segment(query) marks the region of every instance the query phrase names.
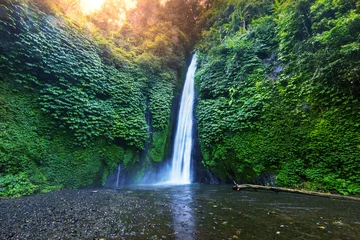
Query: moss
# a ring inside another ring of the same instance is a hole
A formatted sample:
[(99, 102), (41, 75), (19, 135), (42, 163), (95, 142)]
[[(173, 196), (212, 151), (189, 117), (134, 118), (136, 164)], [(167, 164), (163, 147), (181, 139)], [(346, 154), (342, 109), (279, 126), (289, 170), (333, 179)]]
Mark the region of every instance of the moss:
[[(196, 87), (199, 93), (197, 111), (199, 137), (205, 165), (220, 175), (222, 179), (232, 178), (250, 182), (264, 170), (277, 169), (277, 184), (289, 187), (302, 187), (327, 191), (336, 191), (343, 194), (357, 194), (360, 190), (359, 171), (355, 170), (359, 164), (360, 126), (358, 122), (360, 110), (359, 99), (359, 79), (353, 78), (360, 69), (354, 66), (360, 62), (357, 38), (350, 34), (359, 18), (356, 4), (344, 9), (342, 4), (334, 4), (329, 0), (319, 2), (309, 1), (293, 4), (277, 5), (275, 13), (269, 11), (272, 1), (267, 1), (256, 7), (257, 13), (251, 10), (257, 3), (252, 3), (243, 9), (247, 15), (246, 30), (234, 28), (235, 11), (230, 13), (225, 6), (215, 7), (218, 13), (212, 27), (204, 33), (204, 37), (197, 46), (200, 52), (196, 82)], [(247, 1), (237, 1), (237, 5), (229, 2), (234, 8), (242, 6)], [(318, 21), (310, 21), (310, 14)], [(324, 14), (331, 10), (332, 14)]]
[[(169, 44), (170, 38), (164, 37), (159, 43), (156, 51), (161, 50), (161, 56), (155, 56), (153, 49), (147, 50), (140, 45), (150, 39), (143, 39), (161, 29), (150, 29), (133, 44), (118, 34), (108, 34), (107, 29), (99, 30), (93, 22), (91, 36), (80, 27), (85, 17), (70, 19), (59, 4), (52, 1), (6, 0), (3, 7), (6, 17), (0, 18), (0, 131), (0, 167), (4, 185), (9, 186), (9, 179), (23, 183), (16, 192), (9, 192), (9, 187), (3, 187), (1, 191), (6, 195), (13, 196), (48, 191), (61, 188), (77, 188), (96, 183), (104, 183), (108, 174), (115, 170), (119, 162), (135, 176), (128, 176), (138, 181), (146, 169), (153, 167), (154, 162), (160, 162), (163, 158), (165, 149), (168, 145), (168, 134), (171, 105), (178, 82), (178, 70), (183, 66), (184, 58), (183, 53), (175, 54), (175, 50), (182, 49)], [(155, 130), (152, 149), (144, 162), (140, 162), (140, 154), (148, 137), (148, 127), (145, 119), (146, 99), (149, 99), (153, 126)]]
[(153, 162), (160, 162), (163, 160), (165, 152), (165, 149), (167, 145), (168, 137), (168, 126), (167, 128), (160, 132), (154, 132), (152, 136), (153, 136), (153, 138), (150, 152), (150, 156)]
[(76, 188), (86, 186), (97, 182), (98, 173), (102, 171), (102, 182), (106, 178), (107, 174), (115, 169), (119, 162), (123, 162), (133, 166), (138, 160), (138, 152), (133, 149), (126, 149), (100, 138), (87, 147), (81, 146), (73, 138), (69, 138), (69, 132), (64, 128), (57, 128), (49, 115), (45, 114), (38, 110), (39, 106), (33, 94), (22, 91), (14, 91), (11, 84), (6, 81), (0, 87), (0, 98), (1, 106), (0, 110), (3, 114), (0, 120), (0, 159), (1, 175), (0, 196), (17, 196), (49, 191), (62, 188)]

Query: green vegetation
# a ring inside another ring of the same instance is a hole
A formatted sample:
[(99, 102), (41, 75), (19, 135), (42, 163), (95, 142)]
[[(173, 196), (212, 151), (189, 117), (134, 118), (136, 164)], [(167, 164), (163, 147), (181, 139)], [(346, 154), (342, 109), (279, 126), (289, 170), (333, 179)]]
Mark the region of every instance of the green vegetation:
[(204, 38), (197, 45), (200, 57), (197, 85), (199, 93), (199, 103), (197, 107), (198, 125), (204, 165), (221, 176), (224, 181), (230, 178), (234, 178), (239, 181), (250, 181), (264, 171), (277, 173), (276, 183), (281, 186), (307, 188), (314, 190), (335, 191), (345, 194), (360, 194), (360, 130), (358, 120), (360, 116), (359, 94), (360, 90), (359, 70), (360, 58), (359, 38), (360, 22), (360, 7), (357, 1), (308, 0), (264, 1), (236, 1), (228, 0), (220, 4), (214, 4), (208, 14), (213, 25), (203, 33)]
[[(169, 136), (172, 129), (170, 118), (173, 101), (180, 91), (187, 60), (195, 46), (199, 58), (196, 85), (198, 96), (197, 114), (199, 136), (204, 166), (224, 181), (233, 180), (250, 182), (265, 171), (276, 174), (277, 185), (325, 191), (336, 191), (343, 194), (360, 194), (360, 103), (360, 3), (355, 0), (215, 0), (211, 1), (189, 0), (168, 0), (165, 4), (152, 0), (140, 0), (136, 8), (127, 10), (123, 0), (106, 0), (101, 10), (86, 15), (81, 12), (78, 0), (5, 0), (0, 5), (0, 196), (18, 196), (64, 188), (77, 188), (93, 184), (104, 184), (107, 176), (121, 163), (134, 183), (140, 180), (144, 173), (163, 160), (169, 149)], [(150, 121), (146, 121), (146, 112), (151, 112)]]
[[(93, 184), (104, 184), (108, 174), (115, 170), (119, 162), (123, 164), (125, 171), (132, 173), (134, 181), (140, 181), (145, 168), (163, 160), (169, 136), (171, 107), (174, 96), (179, 91), (185, 64), (185, 57), (191, 48), (190, 33), (182, 29), (184, 18), (174, 20), (175, 11), (166, 16), (162, 14), (170, 6), (151, 1), (153, 7), (148, 11), (145, 0), (129, 13), (127, 19), (122, 25), (115, 20), (123, 10), (120, 6), (121, 0), (107, 0), (102, 9), (89, 15), (82, 14), (77, 0), (67, 1), (60, 0), (52, 1), (5, 0), (0, 6), (0, 196), (18, 196), (64, 188), (77, 188)], [(149, 127), (144, 116), (148, 106), (151, 110), (152, 134), (147, 132)], [(139, 161), (146, 141), (152, 143), (145, 161)], [(187, 16), (189, 23), (194, 21), (195, 14), (192, 19)], [(183, 15), (188, 4), (183, 4)]]

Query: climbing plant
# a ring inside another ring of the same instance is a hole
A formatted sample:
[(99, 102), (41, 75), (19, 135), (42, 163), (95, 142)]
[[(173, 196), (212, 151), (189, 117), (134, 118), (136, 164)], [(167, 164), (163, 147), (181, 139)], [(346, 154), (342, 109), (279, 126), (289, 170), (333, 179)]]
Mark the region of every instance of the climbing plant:
[[(359, 117), (358, 62), (358, 29), (359, 5), (354, 1), (330, 1), (296, 0), (292, 1), (276, 1), (273, 5), (269, 2), (255, 12), (248, 10), (256, 3), (248, 2), (246, 6), (241, 2), (226, 1), (227, 5), (214, 5), (212, 18), (216, 19), (213, 24), (204, 34), (204, 39), (198, 43), (197, 48), (201, 53), (200, 68), (197, 74), (197, 86), (199, 93), (199, 103), (197, 107), (197, 113), (201, 146), (204, 157), (203, 163), (211, 170), (217, 173), (224, 182), (233, 179), (246, 182), (252, 181), (264, 171), (277, 175), (276, 183), (281, 186), (307, 188), (312, 190), (335, 191), (345, 194), (355, 194), (360, 192), (358, 167), (360, 166), (359, 151), (359, 126), (356, 122)], [(241, 26), (242, 20), (246, 26)]]

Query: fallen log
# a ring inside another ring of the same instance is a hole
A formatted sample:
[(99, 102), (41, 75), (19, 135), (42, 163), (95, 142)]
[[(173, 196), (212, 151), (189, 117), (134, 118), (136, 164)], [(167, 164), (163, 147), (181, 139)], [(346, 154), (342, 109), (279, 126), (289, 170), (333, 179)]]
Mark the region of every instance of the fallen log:
[(255, 191), (260, 190), (270, 190), (278, 193), (279, 192), (285, 192), (301, 194), (316, 196), (322, 197), (326, 197), (334, 199), (352, 200), (359, 201), (360, 201), (360, 198), (357, 197), (347, 196), (336, 194), (324, 193), (311, 191), (295, 189), (277, 187), (248, 184), (238, 184), (234, 182), (233, 190), (237, 190), (238, 191), (240, 190), (251, 189)]

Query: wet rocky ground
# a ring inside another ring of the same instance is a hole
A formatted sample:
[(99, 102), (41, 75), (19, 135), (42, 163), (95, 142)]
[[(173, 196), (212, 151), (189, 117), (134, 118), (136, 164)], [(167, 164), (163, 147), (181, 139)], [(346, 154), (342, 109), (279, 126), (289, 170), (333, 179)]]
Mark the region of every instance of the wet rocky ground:
[(13, 199), (0, 199), (0, 239), (187, 239), (310, 239), (360, 239), (360, 202), (339, 200), (282, 193), (264, 192), (240, 192), (232, 191), (230, 186), (208, 186), (194, 184), (182, 186), (138, 186), (115, 189), (89, 189), (56, 191), (51, 193)]
[[(170, 216), (168, 204), (160, 199), (155, 202), (150, 202), (148, 199), (132, 196), (131, 191), (121, 191), (105, 189), (101, 189), (93, 190), (86, 189), (82, 190), (72, 190), (58, 191), (50, 193), (16, 199), (0, 200), (0, 239), (99, 239), (103, 238), (116, 239), (141, 239), (150, 238), (154, 239), (163, 238), (169, 238), (173, 233), (170, 227), (162, 224), (163, 218), (169, 218)], [(163, 234), (160, 236), (157, 235), (159, 231)]]

